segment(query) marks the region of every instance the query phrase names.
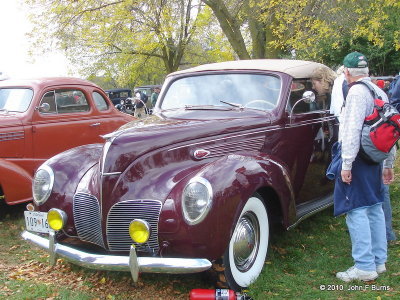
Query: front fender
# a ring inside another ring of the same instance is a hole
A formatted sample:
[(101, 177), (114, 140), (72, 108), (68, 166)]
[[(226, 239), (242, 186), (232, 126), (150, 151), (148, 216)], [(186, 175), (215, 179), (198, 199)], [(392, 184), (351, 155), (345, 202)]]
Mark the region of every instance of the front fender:
[(49, 159), (44, 163), (47, 165), (53, 170), (55, 179), (53, 188), (49, 198), (45, 203), (40, 206), (40, 211), (47, 211), (51, 208), (56, 207), (65, 210), (69, 216), (72, 211), (72, 199), (74, 194), (80, 181), (86, 172), (99, 162), (102, 150), (102, 144), (91, 144), (87, 145), (76, 147), (61, 153)]
[(4, 159), (0, 159), (0, 185), (3, 191), (5, 198), (6, 204), (16, 204), (25, 202), (32, 201), (32, 178), (34, 177), (25, 170), (16, 164), (11, 162)]
[[(271, 187), (276, 193), (280, 201), (285, 223), (293, 217), (294, 211), (294, 198), (289, 176), (284, 166), (268, 156), (251, 153), (253, 154), (229, 155), (205, 165), (198, 171), (188, 176), (175, 186), (168, 198), (173, 200), (178, 220), (177, 232), (171, 233), (163, 232), (163, 228), (168, 228), (172, 222), (171, 218), (160, 217), (160, 240), (165, 240), (171, 252), (191, 256), (206, 257), (210, 259), (216, 259), (222, 255), (228, 244), (239, 216), (247, 200), (256, 192), (265, 187)], [(209, 213), (201, 223), (194, 225), (189, 225), (184, 221), (181, 198), (183, 189), (189, 180), (195, 176), (199, 176), (209, 180), (213, 190), (213, 202)]]

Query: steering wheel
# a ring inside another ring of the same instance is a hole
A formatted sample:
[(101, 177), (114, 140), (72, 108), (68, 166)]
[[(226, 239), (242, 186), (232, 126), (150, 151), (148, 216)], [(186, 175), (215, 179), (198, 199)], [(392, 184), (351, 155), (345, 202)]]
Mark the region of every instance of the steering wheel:
[[(253, 100), (245, 104), (244, 107), (250, 107), (250, 104), (259, 103), (263, 105), (264, 105), (267, 104), (265, 105), (272, 107), (270, 108), (275, 108), (275, 104), (272, 103), (268, 101), (259, 99), (255, 99), (257, 100)], [(254, 108), (253, 106), (252, 108)]]

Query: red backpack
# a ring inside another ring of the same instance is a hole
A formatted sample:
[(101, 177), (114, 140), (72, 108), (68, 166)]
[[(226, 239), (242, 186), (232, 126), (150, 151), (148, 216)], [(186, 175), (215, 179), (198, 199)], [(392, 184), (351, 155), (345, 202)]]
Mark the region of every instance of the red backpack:
[(396, 143), (400, 138), (400, 113), (390, 104), (379, 98), (373, 88), (365, 82), (361, 81), (357, 81), (353, 84), (363, 84), (369, 89), (374, 99), (374, 108), (372, 114), (371, 114), (365, 118), (362, 130), (360, 148), (360, 155), (366, 160), (372, 163), (379, 163), (386, 159), (389, 155), (390, 150), (394, 147)]

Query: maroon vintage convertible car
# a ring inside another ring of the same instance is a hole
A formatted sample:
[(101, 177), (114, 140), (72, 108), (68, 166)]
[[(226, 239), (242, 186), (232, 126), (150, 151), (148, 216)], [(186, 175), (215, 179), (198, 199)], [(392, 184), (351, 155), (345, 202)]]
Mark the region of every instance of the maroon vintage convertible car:
[(53, 264), (59, 256), (79, 265), (94, 269), (130, 271), (135, 282), (140, 272), (171, 273), (189, 273), (214, 269), (227, 285), (235, 289), (246, 287), (258, 277), (263, 267), (268, 248), (271, 224), (277, 221), (289, 230), (304, 218), (332, 204), (332, 183), (325, 180), (325, 172), (330, 160), (330, 147), (334, 140), (333, 117), (329, 113), (329, 96), (320, 101), (313, 91), (310, 77), (314, 69), (322, 65), (314, 62), (293, 60), (252, 60), (209, 64), (170, 74), (165, 81), (156, 106), (155, 115), (137, 122), (128, 123), (119, 130), (105, 137), (105, 143), (78, 147), (51, 158), (40, 167), (35, 176), (33, 185), (34, 203), (25, 213), (27, 229), (22, 237), (47, 250)]
[(96, 143), (103, 141), (100, 135), (108, 134), (134, 118), (116, 110), (101, 88), (88, 81), (75, 78), (40, 78), (42, 79), (10, 80), (0, 81), (0, 204), (15, 204), (23, 202), (32, 201), (32, 179), (36, 170), (44, 161), (58, 153), (83, 144)]

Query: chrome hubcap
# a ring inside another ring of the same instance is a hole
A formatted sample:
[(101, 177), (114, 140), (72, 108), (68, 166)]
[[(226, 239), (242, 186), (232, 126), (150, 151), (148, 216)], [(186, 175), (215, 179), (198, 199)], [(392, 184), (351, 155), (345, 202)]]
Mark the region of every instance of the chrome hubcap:
[(239, 271), (244, 272), (248, 271), (252, 266), (257, 256), (259, 246), (260, 238), (260, 227), (257, 218), (254, 213), (250, 212), (246, 212), (240, 219), (233, 235), (233, 253), (234, 261), (236, 266)]

